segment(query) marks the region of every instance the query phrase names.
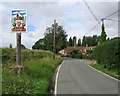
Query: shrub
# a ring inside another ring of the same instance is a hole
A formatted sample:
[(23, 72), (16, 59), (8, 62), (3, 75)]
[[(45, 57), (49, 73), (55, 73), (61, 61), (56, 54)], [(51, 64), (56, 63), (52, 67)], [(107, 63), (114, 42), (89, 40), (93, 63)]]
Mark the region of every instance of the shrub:
[(74, 50), (70, 52), (67, 56), (68, 57), (77, 58), (82, 59), (82, 52), (78, 50), (74, 49)]
[(93, 53), (93, 50), (86, 50), (86, 54), (90, 54)]
[(115, 70), (119, 68), (120, 68), (120, 46), (119, 48), (120, 44), (120, 38), (115, 38), (113, 39), (112, 39), (103, 43), (96, 47), (92, 55), (95, 60), (100, 64), (103, 64), (104, 66), (104, 68), (108, 68), (110, 70)]

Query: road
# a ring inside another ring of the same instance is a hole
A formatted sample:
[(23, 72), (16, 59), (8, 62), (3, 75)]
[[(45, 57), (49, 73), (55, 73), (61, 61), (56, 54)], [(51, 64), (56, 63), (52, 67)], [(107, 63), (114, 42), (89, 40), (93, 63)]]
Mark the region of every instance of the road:
[(88, 65), (90, 62), (91, 61), (76, 59), (65, 59), (59, 71), (59, 73), (57, 83), (57, 94), (118, 94), (118, 81), (115, 80), (96, 71), (88, 66)]

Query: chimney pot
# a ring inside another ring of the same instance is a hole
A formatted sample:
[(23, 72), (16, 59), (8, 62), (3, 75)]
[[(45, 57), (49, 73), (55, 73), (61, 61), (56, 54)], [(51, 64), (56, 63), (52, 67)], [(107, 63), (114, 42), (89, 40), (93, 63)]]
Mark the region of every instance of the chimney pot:
[(100, 45), (100, 41), (98, 41), (98, 45)]
[(86, 47), (88, 47), (88, 44), (86, 44)]

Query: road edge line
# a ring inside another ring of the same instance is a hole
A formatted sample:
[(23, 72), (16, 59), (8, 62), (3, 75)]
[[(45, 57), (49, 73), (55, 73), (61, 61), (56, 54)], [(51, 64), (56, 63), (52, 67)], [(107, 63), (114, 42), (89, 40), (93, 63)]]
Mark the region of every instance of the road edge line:
[(57, 71), (55, 82), (55, 88), (54, 92), (55, 96), (56, 96), (57, 92), (57, 86), (58, 76), (60, 69), (63, 64), (65, 60), (63, 60), (63, 61), (59, 66), (58, 70)]
[(109, 77), (110, 78), (117, 81), (120, 81), (120, 80), (113, 77), (99, 70), (95, 68), (90, 66), (91, 65), (88, 65), (89, 67), (102, 74)]

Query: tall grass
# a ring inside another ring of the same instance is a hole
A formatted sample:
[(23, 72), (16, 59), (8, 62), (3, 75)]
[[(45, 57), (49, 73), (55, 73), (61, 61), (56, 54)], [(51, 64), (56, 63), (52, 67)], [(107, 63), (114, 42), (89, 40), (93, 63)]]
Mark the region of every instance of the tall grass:
[[(2, 94), (29, 94), (33, 95), (38, 94), (49, 94), (48, 89), (48, 88), (50, 85), (50, 81), (52, 77), (57, 66), (62, 62), (62, 58), (61, 58), (58, 56), (57, 55), (55, 60), (52, 59), (52, 53), (48, 51), (38, 50), (22, 50), (22, 61), (21, 65), (24, 66), (28, 66), (28, 70), (26, 72), (17, 74), (12, 74), (14, 73), (9, 72), (8, 68), (11, 66), (15, 65), (15, 58), (7, 55), (15, 55), (15, 49), (3, 49), (3, 52), (5, 52), (1, 55), (3, 56), (3, 60), (7, 60), (5, 61), (3, 61), (3, 72), (2, 89)], [(8, 54), (8, 52), (11, 52), (11, 54)]]
[(101, 71), (102, 72), (103, 72), (111, 76), (120, 80), (120, 78), (119, 74), (118, 69), (114, 70), (109, 70), (108, 68), (104, 68), (104, 64), (91, 64), (89, 65)]

